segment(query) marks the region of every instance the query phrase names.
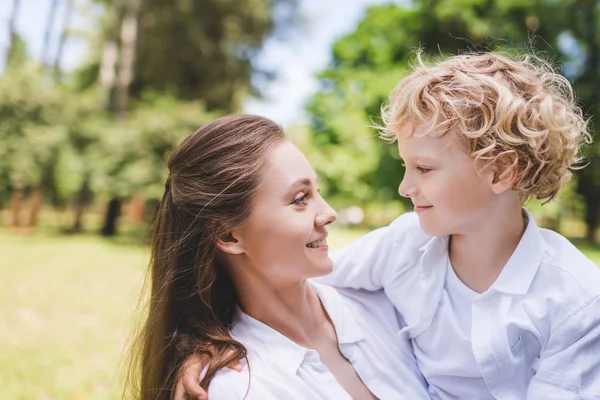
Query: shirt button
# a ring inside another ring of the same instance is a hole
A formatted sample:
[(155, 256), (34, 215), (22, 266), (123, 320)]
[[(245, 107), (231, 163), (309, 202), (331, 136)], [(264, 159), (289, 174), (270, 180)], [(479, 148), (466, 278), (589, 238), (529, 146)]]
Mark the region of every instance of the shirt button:
[(315, 369), (319, 372), (323, 373), (327, 371), (327, 367), (322, 363), (321, 364), (320, 362), (315, 365)]
[(310, 363), (316, 363), (320, 362), (320, 358), (317, 352), (313, 350), (308, 350), (305, 356), (305, 359)]

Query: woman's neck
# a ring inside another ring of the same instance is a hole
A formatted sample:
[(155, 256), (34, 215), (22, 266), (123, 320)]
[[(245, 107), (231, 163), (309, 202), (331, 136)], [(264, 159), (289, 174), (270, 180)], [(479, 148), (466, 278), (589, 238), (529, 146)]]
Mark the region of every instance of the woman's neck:
[[(241, 276), (233, 274), (233, 280), (239, 300), (240, 306), (245, 313), (269, 326), (300, 345), (311, 348), (313, 343), (322, 335), (326, 326), (330, 322), (326, 313), (315, 290), (307, 281), (283, 283), (279, 282), (275, 283), (263, 276), (258, 276), (251, 274), (245, 274)], [(244, 269), (239, 267), (238, 271)]]

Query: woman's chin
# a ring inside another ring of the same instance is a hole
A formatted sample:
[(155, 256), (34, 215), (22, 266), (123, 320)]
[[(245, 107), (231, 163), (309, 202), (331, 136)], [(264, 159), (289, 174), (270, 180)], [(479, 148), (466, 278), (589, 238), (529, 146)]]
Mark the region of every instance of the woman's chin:
[(328, 258), (327, 260), (314, 266), (314, 273), (313, 277), (317, 277), (324, 276), (330, 274), (333, 270), (334, 265), (332, 260)]

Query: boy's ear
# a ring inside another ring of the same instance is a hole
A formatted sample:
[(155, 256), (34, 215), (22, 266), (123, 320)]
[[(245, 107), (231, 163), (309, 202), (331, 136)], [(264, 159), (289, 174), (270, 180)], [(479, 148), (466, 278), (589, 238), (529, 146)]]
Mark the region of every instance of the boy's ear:
[(512, 189), (517, 176), (517, 161), (516, 157), (506, 156), (495, 162), (493, 168), (493, 176), (491, 186), (492, 191), (496, 194), (500, 194)]
[(225, 253), (235, 255), (240, 254), (244, 252), (243, 248), (239, 240), (235, 237), (236, 233), (230, 232), (218, 239), (216, 244), (218, 249)]

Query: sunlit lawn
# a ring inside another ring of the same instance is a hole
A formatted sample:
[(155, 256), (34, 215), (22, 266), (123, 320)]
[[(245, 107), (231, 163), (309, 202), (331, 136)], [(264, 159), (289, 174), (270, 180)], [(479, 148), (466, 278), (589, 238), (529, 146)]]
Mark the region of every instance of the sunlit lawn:
[[(18, 400), (47, 399), (67, 400), (74, 399), (116, 399), (120, 397), (120, 363), (143, 279), (148, 256), (146, 247), (104, 240), (90, 235), (73, 237), (40, 235), (31, 237), (15, 236), (0, 229), (0, 399)], [(330, 236), (331, 248), (337, 248), (359, 236), (361, 232), (334, 229)], [(585, 253), (600, 265), (600, 249), (584, 248)]]

